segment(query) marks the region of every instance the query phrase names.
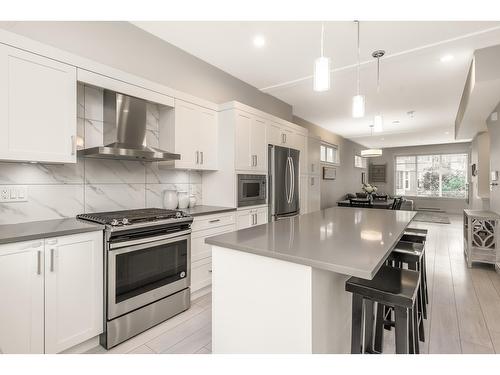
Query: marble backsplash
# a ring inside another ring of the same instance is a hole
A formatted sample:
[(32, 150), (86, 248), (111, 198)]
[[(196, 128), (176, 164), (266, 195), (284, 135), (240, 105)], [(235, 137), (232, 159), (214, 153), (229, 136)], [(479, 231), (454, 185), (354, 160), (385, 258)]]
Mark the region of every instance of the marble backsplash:
[[(22, 163), (0, 163), (0, 185), (27, 185), (28, 202), (0, 203), (0, 224), (4, 224), (69, 217), (73, 217), (79, 213), (151, 207), (162, 207), (163, 190), (187, 191), (195, 196), (199, 205), (202, 201), (201, 172), (166, 169), (159, 167), (157, 163), (146, 163), (135, 161), (88, 159), (79, 158), (76, 164), (55, 165)], [(78, 134), (82, 139), (86, 148), (102, 144), (102, 91), (93, 87), (78, 85)], [(158, 107), (153, 104), (148, 106), (148, 143), (157, 147), (158, 137)]]

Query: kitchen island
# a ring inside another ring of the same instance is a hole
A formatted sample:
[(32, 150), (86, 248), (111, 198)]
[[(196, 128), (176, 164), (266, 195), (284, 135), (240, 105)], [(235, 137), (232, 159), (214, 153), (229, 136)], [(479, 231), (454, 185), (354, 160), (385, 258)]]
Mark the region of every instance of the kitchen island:
[(209, 238), (205, 241), (212, 246), (212, 347), (213, 353), (348, 353), (350, 349), (351, 309), (351, 295), (345, 291), (345, 282), (351, 275), (371, 280), (396, 244), (416, 213), (411, 211), (376, 210), (357, 208), (335, 207)]

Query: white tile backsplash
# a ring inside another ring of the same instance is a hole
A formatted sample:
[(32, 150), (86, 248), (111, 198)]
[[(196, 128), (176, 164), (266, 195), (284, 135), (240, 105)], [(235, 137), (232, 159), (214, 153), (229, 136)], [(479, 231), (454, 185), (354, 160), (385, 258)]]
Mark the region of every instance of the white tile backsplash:
[(111, 211), (116, 210), (122, 210), (143, 208), (146, 207), (146, 201), (145, 184), (85, 184), (85, 212)]
[(85, 161), (85, 183), (95, 184), (104, 183), (131, 184), (129, 183), (145, 184), (145, 167), (144, 163), (137, 161), (116, 160), (98, 159), (94, 159), (86, 158)]
[(85, 86), (84, 93), (84, 107), (85, 105), (84, 115), (85, 119), (90, 120), (103, 121), (103, 90), (92, 86)]
[[(19, 163), (0, 163), (0, 185), (26, 185), (28, 189), (28, 202), (0, 203), (0, 225), (13, 223), (69, 217), (73, 217), (80, 213), (152, 207), (163, 207), (163, 190), (170, 189), (189, 192), (197, 197), (197, 204), (202, 204), (201, 172), (158, 168), (158, 163), (146, 163), (135, 161), (124, 161), (100, 159), (88, 159), (78, 158), (77, 164), (55, 165)], [(103, 110), (102, 106), (103, 94), (102, 90), (94, 87), (78, 84), (77, 93), (78, 108), (77, 135), (83, 138), (85, 147), (90, 147), (103, 145)], [(152, 147), (158, 147), (159, 106), (148, 102), (147, 111), (147, 140)]]
[(28, 202), (24, 202), (4, 203), (0, 204), (0, 224), (8, 224), (31, 221), (57, 219), (67, 217), (73, 217), (84, 211), (84, 201), (82, 185), (27, 185)]

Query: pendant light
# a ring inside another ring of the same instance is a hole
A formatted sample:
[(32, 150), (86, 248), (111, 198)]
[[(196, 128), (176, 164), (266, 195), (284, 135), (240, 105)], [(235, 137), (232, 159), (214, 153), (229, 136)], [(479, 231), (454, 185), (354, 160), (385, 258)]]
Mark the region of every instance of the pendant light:
[[(382, 50), (377, 50), (372, 53), (372, 57), (376, 58), (377, 60), (377, 96), (380, 92), (380, 58), (384, 56), (386, 51)], [(374, 132), (382, 132), (383, 130), (383, 117), (381, 113), (380, 112), (374, 116), (374, 120), (373, 129)]]
[(326, 91), (330, 89), (330, 58), (324, 56), (324, 25), (322, 22), (321, 33), (321, 41), (320, 45), (321, 53), (320, 57), (315, 60), (314, 65), (314, 80), (313, 87), (314, 91), (321, 92)]
[(360, 26), (359, 21), (355, 21), (357, 25), (357, 89), (357, 93), (352, 99), (352, 118), (363, 118), (365, 114), (365, 99), (364, 95), (360, 95)]
[[(370, 157), (378, 157), (382, 156), (383, 152), (382, 149), (375, 148), (371, 149), (361, 150), (361, 157), (369, 158)], [(371, 136), (373, 136), (374, 129), (375, 125), (373, 123), (371, 126), (370, 124), (371, 132)]]

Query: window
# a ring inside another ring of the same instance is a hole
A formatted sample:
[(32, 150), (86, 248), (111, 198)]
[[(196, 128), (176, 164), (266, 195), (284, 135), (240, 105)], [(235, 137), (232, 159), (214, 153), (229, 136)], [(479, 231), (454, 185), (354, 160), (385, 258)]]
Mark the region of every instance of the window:
[(440, 155), (427, 155), (397, 156), (395, 166), (396, 194), (423, 197), (441, 197), (465, 199), (467, 194), (467, 172), (468, 158), (467, 154), (444, 154)]
[(325, 163), (338, 164), (339, 162), (338, 151), (338, 147), (334, 145), (323, 143), (320, 147), (320, 161)]
[(359, 155), (355, 155), (354, 158), (354, 166), (357, 168), (366, 168), (366, 159), (362, 157)]

